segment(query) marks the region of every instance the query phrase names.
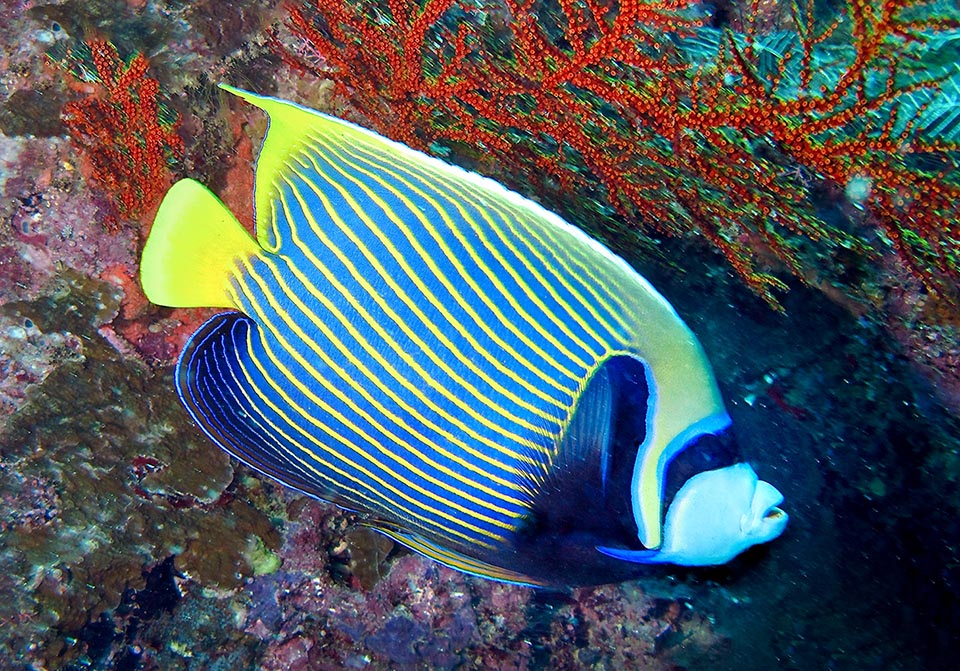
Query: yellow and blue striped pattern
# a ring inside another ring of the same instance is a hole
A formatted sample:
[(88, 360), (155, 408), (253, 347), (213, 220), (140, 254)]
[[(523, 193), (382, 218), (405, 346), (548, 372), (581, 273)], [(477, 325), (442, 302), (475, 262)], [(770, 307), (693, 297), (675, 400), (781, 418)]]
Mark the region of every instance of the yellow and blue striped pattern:
[(239, 458), (290, 486), (370, 515), (427, 547), (449, 548), (465, 567), (474, 559), (504, 567), (509, 579), (509, 549), (541, 486), (550, 479), (566, 429), (591, 376), (612, 356), (627, 355), (643, 362), (650, 392), (646, 435), (633, 468), (633, 511), (641, 541), (658, 546), (662, 474), (671, 457), (693, 436), (722, 427), (728, 421), (700, 346), (663, 298), (619, 258), (549, 212), (496, 184), (336, 119), (285, 102), (233, 90), (270, 113), (271, 125), (258, 163), (256, 205), (259, 252), (235, 256), (225, 293), (236, 312), (216, 316), (193, 336), (176, 371), (181, 398), (193, 417), (217, 443)]

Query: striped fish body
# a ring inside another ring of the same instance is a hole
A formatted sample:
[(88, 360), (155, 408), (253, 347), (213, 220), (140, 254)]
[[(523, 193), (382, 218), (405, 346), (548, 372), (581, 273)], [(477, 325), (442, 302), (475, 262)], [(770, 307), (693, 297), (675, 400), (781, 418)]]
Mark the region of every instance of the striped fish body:
[(228, 89), (269, 113), (271, 123), (258, 160), (256, 180), (257, 240), (250, 238), (221, 203), (197, 182), (182, 180), (167, 193), (144, 251), (141, 272), (146, 294), (156, 303), (180, 306), (220, 306), (235, 310), (214, 317), (192, 337), (180, 358), (176, 378), (181, 399), (193, 418), (217, 444), (241, 460), (291, 487), (363, 514), (368, 523), (413, 549), (461, 570), (501, 580), (532, 584), (605, 582), (635, 574), (635, 566), (596, 552), (597, 544), (654, 549), (660, 544), (663, 474), (671, 458), (698, 434), (720, 430), (729, 422), (701, 347), (667, 302), (619, 258), (556, 216), (499, 185), (350, 124), (286, 102)]

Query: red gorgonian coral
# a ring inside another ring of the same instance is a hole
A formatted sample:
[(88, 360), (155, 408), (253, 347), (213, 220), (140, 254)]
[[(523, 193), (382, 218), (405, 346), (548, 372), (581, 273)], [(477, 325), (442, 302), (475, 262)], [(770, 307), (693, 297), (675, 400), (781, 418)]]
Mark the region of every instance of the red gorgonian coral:
[[(129, 219), (138, 219), (151, 211), (172, 181), (168, 160), (182, 156), (185, 146), (177, 133), (178, 121), (161, 108), (159, 82), (147, 75), (148, 60), (140, 53), (125, 62), (110, 42), (95, 39), (74, 47), (57, 60), (80, 81), (89, 83), (89, 94), (82, 99), (68, 102), (61, 112), (71, 138), (89, 163), (92, 180), (112, 197), (120, 216)], [(107, 225), (117, 226), (114, 220)]]
[[(695, 0), (399, 0), (305, 0), (289, 7), (288, 27), (296, 39), (280, 52), (292, 67), (334, 80), (337, 94), (362, 123), (417, 148), (441, 153), (453, 147), (483, 156), (503, 175), (555, 183), (563, 190), (594, 198), (597, 208), (649, 230), (705, 236), (723, 254), (748, 284), (773, 305), (782, 282), (762, 267), (761, 257), (775, 257), (801, 279), (812, 275), (797, 251), (803, 240), (871, 255), (885, 240), (927, 287), (954, 301), (960, 274), (960, 225), (958, 221), (960, 121), (955, 98), (943, 99), (944, 87), (960, 80), (934, 56), (942, 42), (960, 42), (958, 18), (925, 1), (849, 0), (846, 11), (829, 20), (816, 17), (812, 1), (788, 17), (791, 30), (760, 33), (761, 2), (753, 0), (739, 32), (703, 26), (704, 13)], [(847, 196), (869, 234), (824, 221), (810, 197), (813, 187), (826, 184)]]

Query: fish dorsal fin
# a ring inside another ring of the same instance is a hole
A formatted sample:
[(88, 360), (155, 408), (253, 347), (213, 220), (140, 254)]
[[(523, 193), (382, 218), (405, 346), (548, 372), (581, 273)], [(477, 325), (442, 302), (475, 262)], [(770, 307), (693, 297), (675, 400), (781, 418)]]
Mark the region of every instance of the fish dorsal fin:
[(316, 112), (279, 99), (260, 95), (220, 83), (220, 88), (263, 110), (269, 118), (268, 127), (256, 160), (254, 204), (255, 208), (257, 238), (263, 248), (275, 252), (281, 245), (283, 237), (275, 228), (275, 221), (268, 205), (275, 201), (285, 167), (291, 157), (302, 144), (305, 136), (320, 117)]
[(191, 179), (184, 179), (173, 185), (164, 197), (143, 250), (140, 268), (141, 283), (146, 296), (152, 303), (172, 307), (236, 307), (229, 293), (231, 281), (237, 270), (238, 261), (260, 253), (260, 248), (223, 203), (203, 185)]
[(220, 88), (263, 110), (269, 117), (269, 125), (257, 158), (255, 184), (256, 226), (257, 238), (263, 248), (272, 252), (278, 251), (284, 241), (284, 230), (278, 230), (278, 219), (272, 211), (272, 205), (283, 186), (283, 177), (288, 167), (303, 147), (314, 138), (336, 133), (340, 135), (360, 134), (365, 136), (369, 133), (352, 124), (291, 102), (267, 96), (263, 96), (220, 83)]
[(365, 524), (416, 552), (458, 571), (484, 578), (507, 583), (535, 587), (545, 587), (547, 583), (490, 563), (475, 559), (457, 551), (446, 549), (413, 532), (408, 532), (388, 524), (371, 522)]

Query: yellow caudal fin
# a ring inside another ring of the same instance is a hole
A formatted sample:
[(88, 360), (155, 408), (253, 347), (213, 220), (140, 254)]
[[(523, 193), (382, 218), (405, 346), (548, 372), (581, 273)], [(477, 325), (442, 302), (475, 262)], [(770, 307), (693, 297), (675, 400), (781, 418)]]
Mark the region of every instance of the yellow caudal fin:
[(173, 185), (162, 201), (141, 257), (140, 278), (145, 295), (152, 303), (172, 307), (235, 307), (228, 290), (237, 271), (237, 261), (258, 254), (261, 250), (256, 241), (246, 232), (227, 207), (208, 189), (194, 180), (184, 179)]

